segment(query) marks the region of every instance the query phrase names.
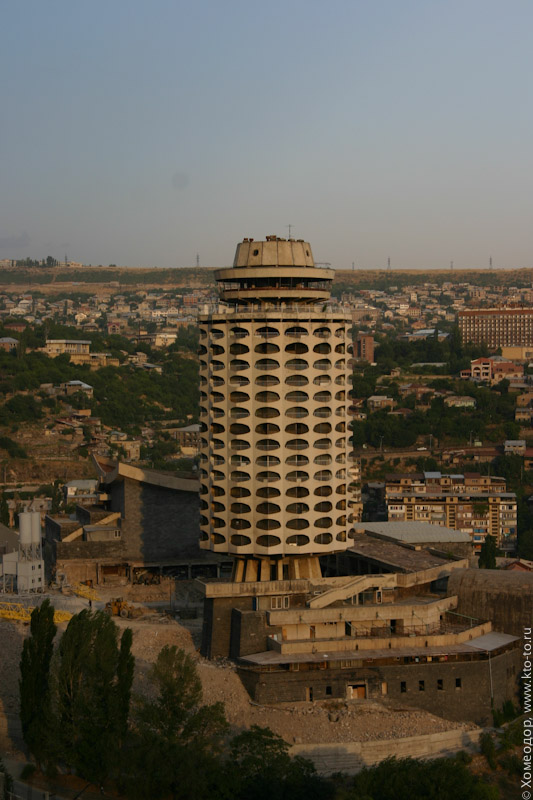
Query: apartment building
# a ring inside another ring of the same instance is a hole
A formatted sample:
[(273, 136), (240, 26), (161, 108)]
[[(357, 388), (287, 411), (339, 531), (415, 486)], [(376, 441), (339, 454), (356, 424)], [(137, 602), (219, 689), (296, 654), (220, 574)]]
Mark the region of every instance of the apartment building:
[(329, 300), (334, 271), (315, 266), (309, 243), (268, 236), (264, 242), (247, 239), (238, 244), (233, 267), (215, 271), (221, 303), (200, 318), (201, 518), (201, 548), (236, 555), (235, 580), (261, 580), (320, 573), (318, 556), (344, 550), (349, 546), (351, 488), (349, 471), (350, 431), (346, 423), (351, 379), (347, 360), (351, 323), (349, 313)]
[(370, 363), (374, 363), (374, 352), (375, 344), (373, 336), (369, 335), (361, 334), (356, 337), (354, 345), (354, 358), (358, 361), (365, 361)]
[(458, 324), (464, 342), (470, 342), (476, 344), (486, 343), (489, 348), (516, 346), (524, 347), (533, 345), (533, 308), (518, 307), (514, 308), (501, 307), (499, 308), (488, 308), (463, 310), (458, 312)]
[(513, 551), (516, 545), (517, 523), (517, 509), (516, 494), (506, 491), (506, 483), (504, 478), (476, 473), (454, 474), (443, 474), (439, 472), (390, 474), (385, 477), (385, 496), (389, 521), (418, 521), (441, 525), (469, 533), (472, 538), (475, 552), (479, 552), (486, 536), (495, 536), (498, 547), (506, 551)]
[(79, 365), (88, 364), (91, 369), (97, 369), (104, 366), (119, 366), (119, 360), (108, 353), (90, 353), (91, 340), (57, 340), (47, 339), (45, 347), (41, 349), (46, 355), (52, 358), (65, 354), (69, 354), (71, 363)]
[(56, 357), (63, 354), (67, 354), (72, 356), (89, 354), (91, 344), (90, 340), (85, 340), (47, 339), (44, 351), (49, 357)]

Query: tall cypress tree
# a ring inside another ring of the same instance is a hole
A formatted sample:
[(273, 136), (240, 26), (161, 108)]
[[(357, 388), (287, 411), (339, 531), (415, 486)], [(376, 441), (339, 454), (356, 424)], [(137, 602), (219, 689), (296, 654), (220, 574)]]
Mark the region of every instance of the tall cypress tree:
[(10, 521), (10, 517), (8, 505), (4, 491), (0, 498), (0, 522), (6, 526), (9, 526)]
[(57, 628), (54, 622), (54, 608), (47, 598), (40, 606), (34, 609), (31, 616), (30, 635), (24, 642), (20, 664), (20, 716), (24, 740), (30, 752), (40, 766), (49, 766), (53, 763), (55, 739), (53, 732), (53, 724), (51, 706), (50, 675), (50, 667), (53, 651), (53, 643)]
[(131, 654), (131, 632), (128, 628), (122, 635), (119, 648), (118, 627), (105, 612), (84, 610), (71, 619), (59, 645), (57, 677), (57, 713), (62, 760), (81, 776), (92, 782), (101, 784), (112, 772), (117, 765), (122, 741), (127, 729), (134, 660)]
[(487, 535), (481, 547), (480, 554), (478, 560), (478, 565), (480, 569), (496, 569), (496, 558), (497, 554), (496, 539), (493, 535)]

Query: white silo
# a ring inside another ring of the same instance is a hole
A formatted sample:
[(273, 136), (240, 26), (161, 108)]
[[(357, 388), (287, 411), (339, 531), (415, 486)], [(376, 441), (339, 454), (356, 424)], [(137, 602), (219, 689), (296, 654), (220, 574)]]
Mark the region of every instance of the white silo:
[(28, 557), (32, 542), (32, 513), (26, 511), (19, 514), (19, 542), (21, 550), (25, 557)]
[(25, 511), (19, 514), (19, 552), (17, 566), (17, 592), (29, 592), (42, 591), (44, 587), (44, 563), (41, 557), (41, 530), (39, 513)]
[(41, 558), (42, 531), (41, 526), (41, 517), (40, 512), (36, 511), (31, 512), (31, 533), (33, 554), (36, 559)]

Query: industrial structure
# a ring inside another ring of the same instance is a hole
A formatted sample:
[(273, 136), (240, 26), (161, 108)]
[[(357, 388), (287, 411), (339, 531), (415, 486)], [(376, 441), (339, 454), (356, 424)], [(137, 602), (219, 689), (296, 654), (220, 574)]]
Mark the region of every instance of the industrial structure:
[(44, 563), (42, 549), (42, 536), (40, 512), (20, 512), (19, 517), (19, 528), (18, 547), (2, 555), (2, 569), (1, 574), (3, 591), (12, 593), (41, 592), (45, 586)]
[(345, 309), (330, 302), (330, 288), (335, 272), (315, 266), (309, 242), (268, 236), (264, 242), (246, 238), (238, 245), (233, 266), (215, 272), (222, 303), (200, 317), (201, 439), (201, 548), (235, 555), (235, 581), (294, 579), (320, 576), (318, 557), (349, 547), (350, 514), (349, 431), (347, 421), (349, 382), (348, 366), (351, 320)]

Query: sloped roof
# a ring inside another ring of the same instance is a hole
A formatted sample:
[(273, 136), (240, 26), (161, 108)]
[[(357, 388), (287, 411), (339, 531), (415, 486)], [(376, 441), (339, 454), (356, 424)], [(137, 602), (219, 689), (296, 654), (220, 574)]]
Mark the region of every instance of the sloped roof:
[(7, 552), (10, 552), (18, 548), (19, 542), (19, 536), (17, 532), (13, 530), (1, 523), (0, 524), (0, 547), (7, 544)]

